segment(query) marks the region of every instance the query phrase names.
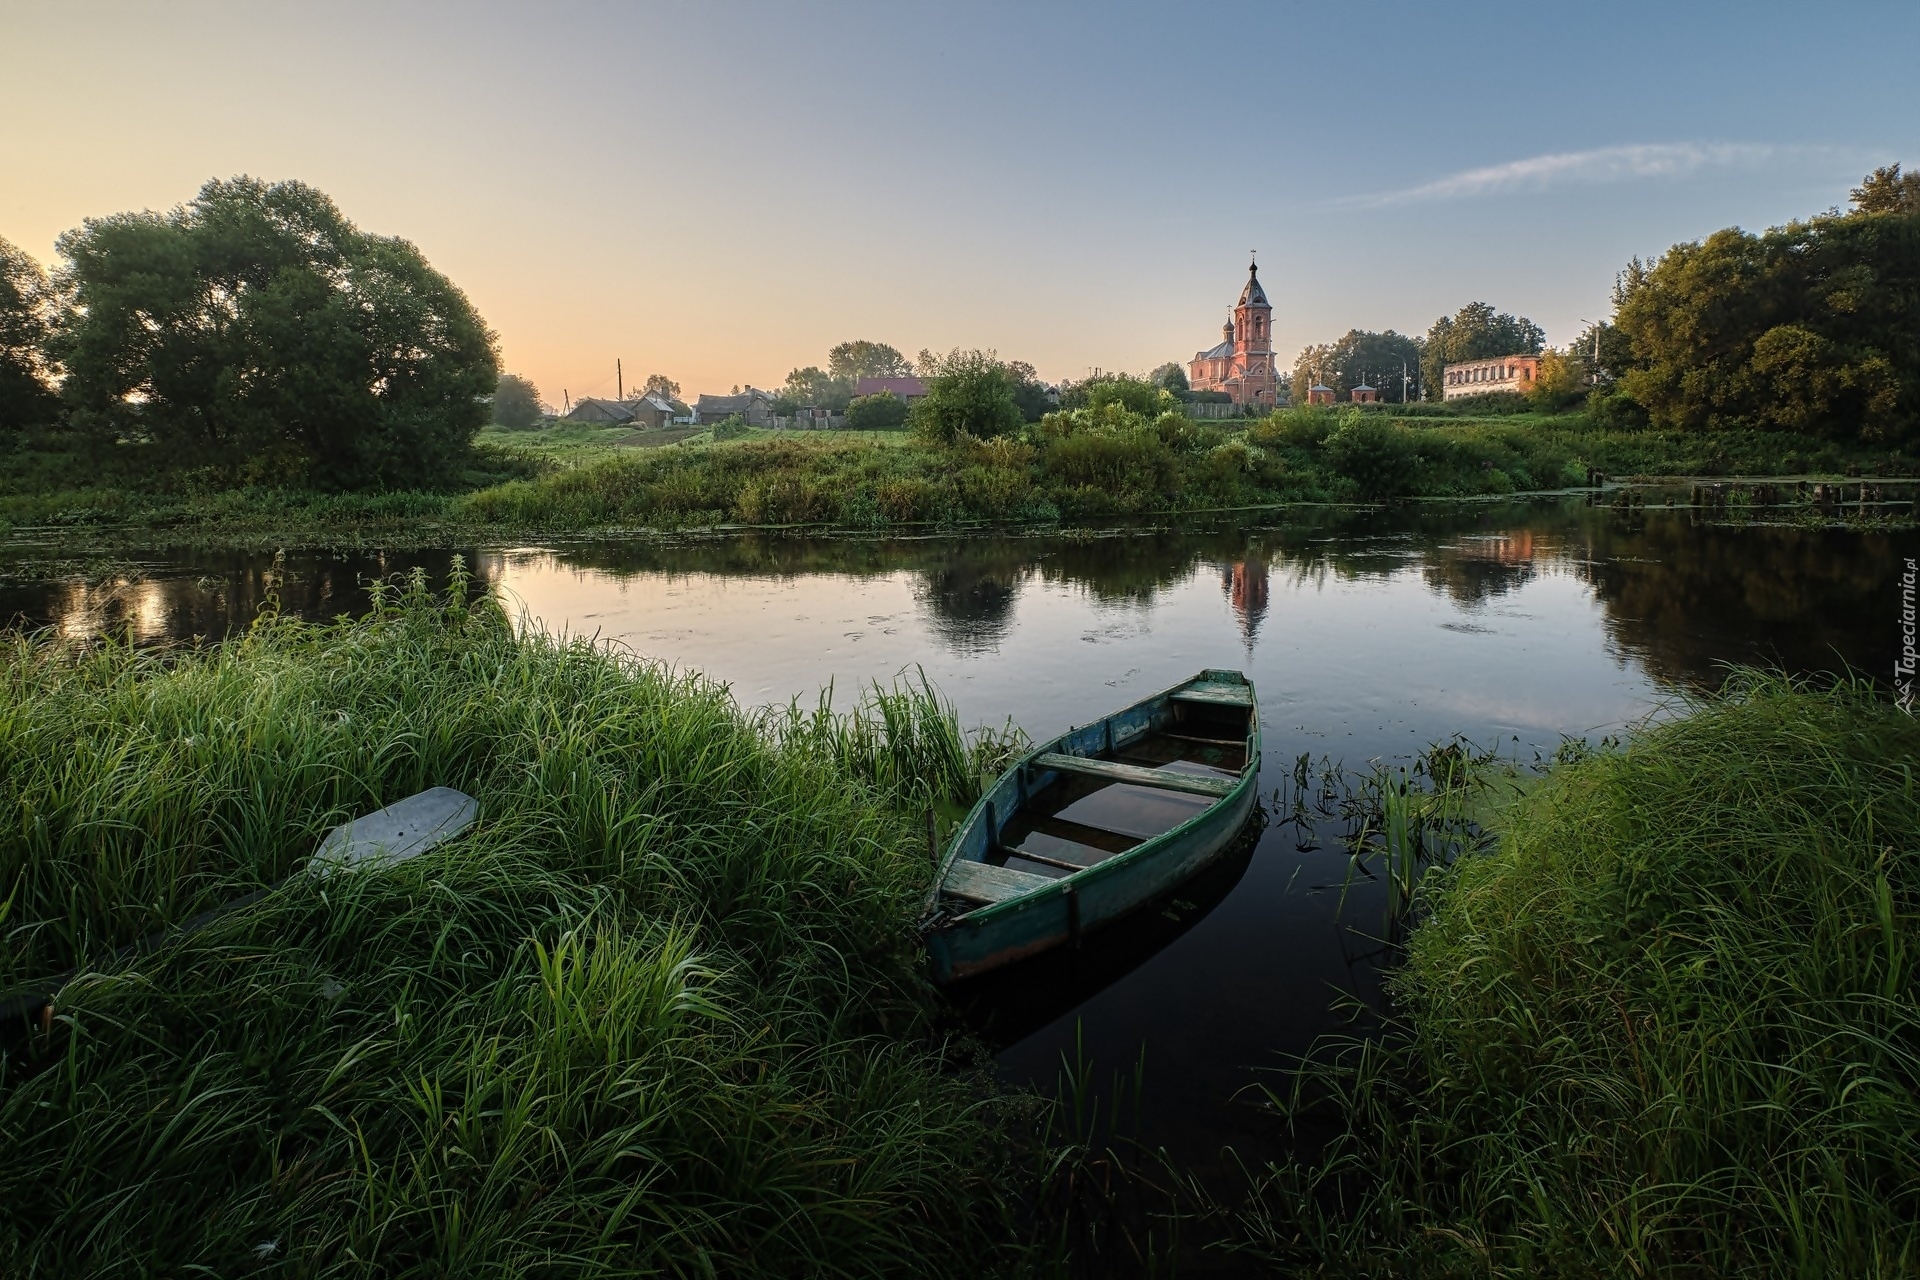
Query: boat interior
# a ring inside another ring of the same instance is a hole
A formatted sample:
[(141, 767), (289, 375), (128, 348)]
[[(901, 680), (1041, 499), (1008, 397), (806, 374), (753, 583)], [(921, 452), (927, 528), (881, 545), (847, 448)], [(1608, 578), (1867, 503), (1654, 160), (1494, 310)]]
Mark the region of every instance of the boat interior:
[(1252, 709), (1249, 689), (1203, 685), (1176, 691), (1155, 707), (1135, 709), (1071, 734), (1058, 745), (1060, 751), (1039, 754), (1019, 781), (1020, 801), (987, 806), (988, 832), (977, 860), (981, 870), (999, 868), (1024, 874), (1017, 877), (981, 875), (957, 863), (944, 888), (948, 895), (979, 904), (1001, 900), (1030, 877), (1060, 879), (1140, 845), (1202, 812), (1231, 789), (1246, 766)]

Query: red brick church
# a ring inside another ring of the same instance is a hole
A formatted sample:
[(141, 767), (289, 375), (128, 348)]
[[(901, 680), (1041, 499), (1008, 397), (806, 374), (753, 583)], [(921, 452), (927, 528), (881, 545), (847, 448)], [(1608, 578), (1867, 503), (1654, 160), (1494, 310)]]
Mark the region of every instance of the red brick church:
[(1279, 382), (1271, 341), (1271, 305), (1257, 279), (1257, 263), (1250, 264), (1249, 277), (1224, 331), (1224, 341), (1209, 350), (1198, 352), (1189, 365), (1188, 379), (1191, 390), (1226, 392), (1234, 404), (1270, 409), (1277, 405)]

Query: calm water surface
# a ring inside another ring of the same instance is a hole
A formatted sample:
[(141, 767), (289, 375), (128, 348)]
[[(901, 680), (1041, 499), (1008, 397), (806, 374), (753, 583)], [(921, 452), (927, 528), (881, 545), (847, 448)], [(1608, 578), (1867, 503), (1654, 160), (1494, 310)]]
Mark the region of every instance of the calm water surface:
[[(1885, 675), (1897, 649), (1898, 572), (1920, 549), (1915, 534), (1711, 527), (1678, 510), (1637, 513), (1559, 501), (1390, 512), (1325, 512), (1279, 525), (1198, 532), (874, 540), (733, 539), (464, 549), (478, 576), (541, 627), (593, 636), (729, 683), (744, 704), (781, 704), (832, 685), (843, 702), (868, 682), (922, 669), (972, 723), (1016, 722), (1038, 740), (1213, 666), (1245, 669), (1258, 686), (1265, 737), (1262, 795), (1278, 797), (1300, 754), (1353, 766), (1408, 757), (1455, 734), (1530, 759), (1570, 736), (1614, 735), (1737, 662)], [(1312, 847), (1295, 825), (1274, 821), (1247, 851), (1158, 910), (1086, 948), (1009, 975), (977, 1003), (1007, 1076), (1051, 1088), (1075, 1043), (1103, 1074), (1145, 1062), (1144, 1138), (1201, 1161), (1258, 1127), (1246, 1091), (1259, 1069), (1343, 1024), (1330, 1007), (1338, 997), (1378, 998), (1380, 897), (1368, 883), (1348, 886), (1344, 851)], [(162, 550), (52, 578), (20, 553), (0, 562), (0, 618), (76, 634), (123, 627), (142, 640), (221, 635), (252, 616), (262, 596), (266, 556)], [(282, 607), (316, 617), (363, 609), (366, 578), (418, 565), (443, 576), (452, 551), (389, 556), (292, 554)]]

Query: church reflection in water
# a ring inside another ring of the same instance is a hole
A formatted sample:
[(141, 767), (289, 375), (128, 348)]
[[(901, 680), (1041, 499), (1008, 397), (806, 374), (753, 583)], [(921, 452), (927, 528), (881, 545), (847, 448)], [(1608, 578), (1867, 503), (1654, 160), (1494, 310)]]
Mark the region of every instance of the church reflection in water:
[[(1031, 590), (1067, 586), (1094, 603), (1153, 608), (1185, 584), (1204, 585), (1214, 572), (1249, 661), (1273, 606), (1273, 595), (1414, 575), (1431, 592), (1469, 611), (1509, 598), (1548, 577), (1578, 580), (1599, 609), (1611, 644), (1641, 660), (1662, 683), (1710, 686), (1724, 678), (1726, 661), (1754, 662), (1796, 672), (1890, 670), (1897, 643), (1886, 592), (1920, 539), (1913, 531), (1706, 526), (1684, 514), (1517, 502), (1502, 506), (1293, 513), (1282, 523), (1209, 529), (874, 539), (744, 536), (693, 540), (628, 539), (544, 549), (462, 549), (478, 589), (528, 572), (561, 574), (582, 586), (573, 611), (547, 619), (557, 627), (596, 617), (600, 587), (616, 597), (632, 579), (800, 582), (829, 579), (844, 598), (867, 582), (908, 581), (928, 638), (944, 652), (965, 657), (997, 653), (1022, 624), (1022, 600)], [(0, 548), (0, 625), (78, 637), (113, 633), (140, 643), (221, 638), (250, 624), (266, 600), (274, 558), (268, 553), (166, 550), (49, 570), (25, 547)], [(427, 550), (396, 554), (318, 551), (289, 554), (276, 590), (281, 613), (314, 620), (367, 610), (367, 582), (418, 567), (437, 585), (445, 583), (455, 551)]]
[(1222, 585), (1238, 624), (1246, 652), (1251, 657), (1259, 628), (1266, 615), (1270, 601), (1269, 566), (1265, 556), (1234, 561), (1222, 569)]

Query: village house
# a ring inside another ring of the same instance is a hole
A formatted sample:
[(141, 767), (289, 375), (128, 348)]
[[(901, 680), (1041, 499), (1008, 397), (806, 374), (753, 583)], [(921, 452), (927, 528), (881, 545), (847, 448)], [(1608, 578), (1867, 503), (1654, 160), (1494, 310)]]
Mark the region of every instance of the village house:
[(863, 377), (857, 380), (852, 394), (856, 398), (889, 392), (902, 400), (910, 407), (918, 400), (925, 398), (927, 391), (924, 380), (918, 377)]
[(675, 409), (672, 403), (661, 396), (650, 394), (631, 400), (584, 398), (575, 402), (573, 408), (563, 417), (565, 421), (611, 425), (632, 425), (643, 428), (655, 428), (669, 425), (675, 418)]
[(752, 426), (767, 427), (773, 425), (772, 397), (768, 393), (749, 386), (744, 392), (731, 395), (700, 395), (694, 406), (694, 421), (702, 425), (710, 425), (738, 416)]
[(634, 415), (632, 409), (624, 402), (611, 399), (583, 398), (574, 402), (572, 408), (564, 416), (563, 421), (612, 425), (621, 425), (633, 421)]
[(1521, 354), (1444, 365), (1443, 382), (1443, 400), (1506, 391), (1522, 393), (1530, 390), (1538, 375), (1541, 356)]
[(1263, 410), (1275, 408), (1279, 401), (1279, 376), (1272, 349), (1271, 306), (1257, 279), (1257, 264), (1250, 264), (1249, 277), (1223, 331), (1224, 341), (1209, 350), (1198, 352), (1189, 364), (1188, 378), (1190, 389), (1196, 392), (1225, 392), (1233, 404)]

